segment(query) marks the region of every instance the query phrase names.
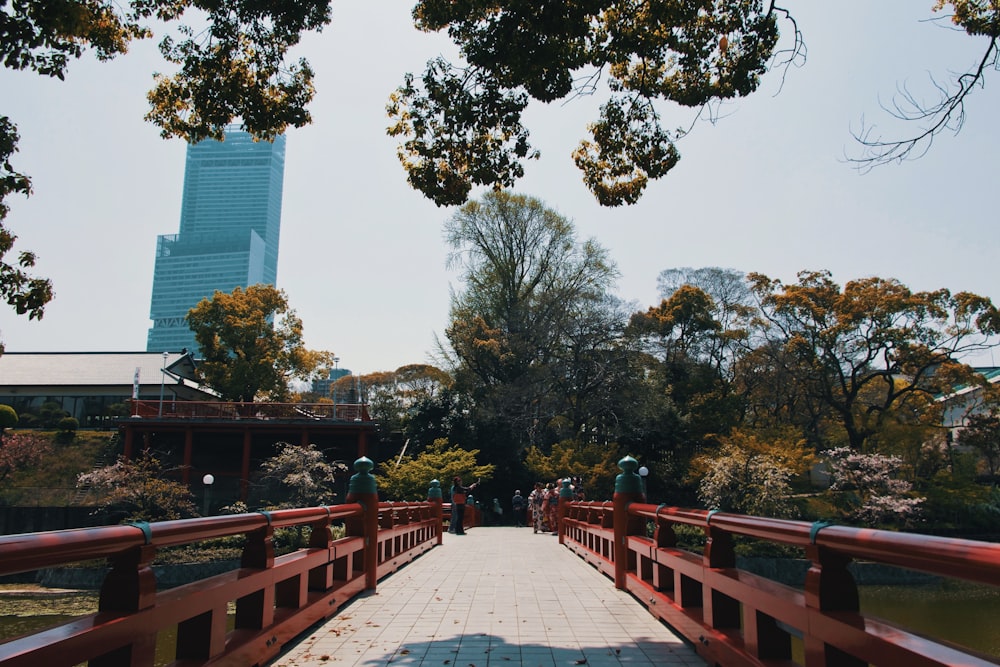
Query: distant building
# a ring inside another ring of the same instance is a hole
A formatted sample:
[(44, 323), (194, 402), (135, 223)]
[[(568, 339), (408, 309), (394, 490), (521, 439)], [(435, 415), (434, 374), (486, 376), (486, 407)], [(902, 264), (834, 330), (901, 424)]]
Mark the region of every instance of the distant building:
[(351, 375), (350, 369), (338, 369), (330, 369), (328, 378), (312, 380), (312, 392), (323, 397), (331, 397), (331, 387), (339, 378)]
[(225, 142), (206, 140), (188, 146), (187, 153), (179, 234), (158, 236), (150, 311), (153, 326), (149, 330), (146, 349), (150, 352), (197, 350), (198, 346), (185, 319), (187, 312), (205, 298), (211, 298), (215, 291), (230, 292), (237, 287), (276, 283), (285, 150), (285, 136), (279, 136), (272, 142), (254, 142), (249, 134), (234, 128), (227, 129)]
[(146, 401), (172, 400), (197, 401), (217, 401), (218, 394), (195, 381), (195, 361), (189, 353), (107, 352), (61, 352), (29, 353), (5, 352), (0, 358), (0, 403), (10, 405), (21, 416), (37, 412), (46, 404), (54, 404), (79, 421), (80, 427), (89, 428), (113, 425), (117, 417), (127, 416), (127, 405), (133, 396)]
[[(961, 443), (961, 431), (968, 425), (969, 417), (979, 414), (985, 414), (991, 406), (985, 404), (982, 387), (978, 385), (968, 385), (955, 388), (953, 392), (939, 396), (935, 399), (943, 405), (943, 425), (948, 431), (948, 436), (951, 441)], [(994, 367), (978, 367), (973, 369), (984, 377), (988, 384), (995, 384), (1000, 381), (1000, 368)]]

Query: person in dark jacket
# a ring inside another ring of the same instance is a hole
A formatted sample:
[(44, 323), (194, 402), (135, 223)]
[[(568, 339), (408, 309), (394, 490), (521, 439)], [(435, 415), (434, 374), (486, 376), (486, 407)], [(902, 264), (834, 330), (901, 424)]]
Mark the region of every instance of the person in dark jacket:
[(524, 514), (526, 506), (526, 500), (521, 494), (521, 490), (516, 490), (512, 499), (512, 509), (516, 527), (520, 527), (524, 526)]
[(479, 484), (473, 483), (467, 487), (462, 485), (462, 480), (460, 476), (454, 476), (451, 491), (452, 514), (449, 531), (459, 535), (464, 535), (464, 518), (467, 499), (469, 494)]

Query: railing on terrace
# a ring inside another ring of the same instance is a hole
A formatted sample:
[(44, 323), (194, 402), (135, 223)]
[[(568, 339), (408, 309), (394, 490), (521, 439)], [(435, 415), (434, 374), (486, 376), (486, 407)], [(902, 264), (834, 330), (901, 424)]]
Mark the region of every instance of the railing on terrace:
[[(881, 563), (945, 577), (998, 586), (1000, 582), (1000, 544), (840, 526), (683, 509), (645, 503), (636, 460), (626, 456), (619, 464), (624, 472), (617, 478), (613, 502), (560, 502), (560, 541), (613, 580), (617, 588), (630, 592), (654, 614), (692, 642), (700, 655), (711, 665), (734, 666), (793, 665), (793, 638), (800, 639), (806, 667), (996, 665), (994, 658), (925, 638), (860, 612), (857, 584), (847, 566), (853, 559)], [(800, 548), (811, 563), (800, 590), (737, 568), (733, 537), (743, 536)], [(703, 555), (678, 548), (674, 526), (691, 526), (703, 530), (707, 539)], [(571, 493), (564, 482), (563, 498)]]
[[(361, 591), (375, 589), (377, 581), (442, 542), (442, 506), (440, 488), (432, 481), (427, 503), (379, 503), (370, 459), (357, 460), (346, 504), (235, 515), (5, 536), (0, 537), (0, 575), (12, 574), (105, 558), (110, 567), (99, 593), (99, 612), (0, 644), (0, 667), (69, 667), (86, 662), (93, 667), (141, 667), (154, 665), (157, 633), (176, 629), (175, 665), (261, 665), (278, 654), (283, 645), (315, 623), (330, 616)], [(152, 564), (159, 549), (230, 536), (246, 536), (239, 569), (159, 592)], [(272, 540), (275, 528), (302, 527), (310, 529), (308, 548), (275, 557)], [(331, 524), (343, 522), (345, 537), (333, 540)], [(229, 605), (235, 605), (235, 627), (227, 629)]]
[(211, 402), (164, 400), (130, 400), (130, 415), (134, 417), (145, 418), (180, 419), (208, 419), (307, 420), (371, 421), (366, 404), (302, 403)]

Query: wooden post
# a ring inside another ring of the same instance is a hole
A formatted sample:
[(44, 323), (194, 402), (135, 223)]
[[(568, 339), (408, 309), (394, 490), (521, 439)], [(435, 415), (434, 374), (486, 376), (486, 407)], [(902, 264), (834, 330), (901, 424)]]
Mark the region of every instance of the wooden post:
[(613, 520), (614, 542), (612, 553), (615, 576), (615, 588), (625, 591), (629, 559), (628, 554), (628, 537), (631, 523), (628, 512), (628, 506), (633, 502), (638, 502), (644, 499), (641, 479), (637, 473), (638, 461), (630, 456), (626, 456), (617, 463), (622, 472), (616, 477), (613, 501)]
[(428, 502), (433, 503), (435, 507), (434, 512), (435, 512), (437, 536), (436, 545), (443, 545), (443, 494), (439, 480), (435, 479), (430, 482), (430, 485), (427, 495)]
[[(99, 612), (129, 613), (153, 607), (156, 602), (156, 578), (150, 566), (157, 550), (150, 542), (149, 525), (144, 522), (138, 522), (134, 525), (146, 536), (146, 544), (129, 549), (110, 558), (111, 570), (106, 576), (99, 593)], [(156, 631), (134, 635), (129, 644), (94, 658), (88, 663), (96, 667), (131, 667), (137, 665), (152, 665), (154, 660)]]
[(378, 519), (378, 502), (377, 483), (371, 471), (374, 467), (373, 461), (363, 456), (355, 461), (354, 467), (357, 472), (351, 478), (347, 498), (348, 503), (357, 502), (364, 506), (365, 511), (362, 530), (365, 544), (364, 557), (364, 565), (366, 581), (366, 589), (375, 591), (377, 580), (379, 526)]
[[(805, 604), (809, 608), (828, 611), (857, 613), (860, 608), (858, 591), (855, 579), (847, 567), (852, 560), (850, 556), (819, 546), (815, 542), (816, 535), (825, 525), (818, 521), (811, 532), (811, 543), (806, 549), (806, 557), (811, 560), (811, 566), (806, 575), (804, 589)], [(819, 639), (811, 632), (804, 637), (805, 663), (811, 667), (862, 667), (868, 663), (845, 653)]]

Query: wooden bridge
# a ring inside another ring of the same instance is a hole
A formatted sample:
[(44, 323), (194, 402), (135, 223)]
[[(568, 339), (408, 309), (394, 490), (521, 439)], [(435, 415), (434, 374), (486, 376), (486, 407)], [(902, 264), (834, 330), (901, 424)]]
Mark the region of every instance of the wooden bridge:
[[(0, 575), (105, 558), (110, 567), (101, 590), (98, 613), (0, 644), (0, 667), (72, 666), (125, 667), (228, 665), (298, 667), (323, 664), (484, 665), (507, 663), (534, 665), (695, 665), (805, 667), (997, 665), (996, 659), (928, 638), (861, 613), (849, 561), (867, 560), (990, 585), (1000, 586), (1000, 544), (691, 510), (645, 504), (634, 458), (623, 459), (612, 502), (573, 502), (564, 488), (557, 536), (488, 527), (445, 539), (440, 488), (432, 482), (426, 503), (379, 503), (370, 459), (359, 459), (345, 505), (0, 537)], [(158, 549), (232, 535), (246, 536), (240, 568), (172, 589), (158, 590), (152, 566)], [(736, 535), (800, 547), (811, 565), (801, 586), (789, 586), (737, 569), (733, 546)], [(276, 528), (309, 527), (309, 547), (276, 557), (272, 541)], [(696, 554), (677, 547), (674, 527), (695, 526), (707, 535), (704, 553)], [(157, 637), (171, 632), (167, 658), (157, 658)], [(334, 525), (343, 525), (343, 537), (334, 538)]]

